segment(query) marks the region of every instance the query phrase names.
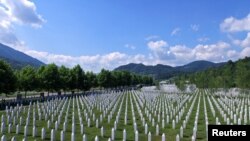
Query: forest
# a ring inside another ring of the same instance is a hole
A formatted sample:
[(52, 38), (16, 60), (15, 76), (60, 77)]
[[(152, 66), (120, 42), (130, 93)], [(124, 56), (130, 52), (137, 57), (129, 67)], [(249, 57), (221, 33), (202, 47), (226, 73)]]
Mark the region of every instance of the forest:
[(139, 75), (125, 71), (111, 71), (103, 69), (97, 74), (90, 71), (84, 71), (79, 64), (72, 68), (68, 68), (64, 66), (59, 67), (54, 64), (43, 65), (38, 68), (30, 67), (32, 66), (27, 66), (19, 70), (14, 70), (9, 64), (2, 60), (0, 60), (0, 93), (10, 94), (17, 91), (27, 92), (30, 91), (44, 91), (48, 92), (73, 91), (78, 90), (86, 91), (92, 88), (117, 88), (127, 86), (145, 85), (149, 85), (153, 84), (153, 78), (148, 76), (143, 75)]
[(180, 89), (184, 89), (186, 83), (194, 84), (199, 88), (226, 88), (224, 89), (233, 88), (237, 88), (246, 89), (250, 88), (250, 57), (245, 57), (244, 59), (240, 59), (234, 62), (230, 60), (224, 65), (218, 68), (211, 68), (204, 71), (200, 71), (195, 73), (189, 74), (185, 74), (175, 77), (175, 82)]

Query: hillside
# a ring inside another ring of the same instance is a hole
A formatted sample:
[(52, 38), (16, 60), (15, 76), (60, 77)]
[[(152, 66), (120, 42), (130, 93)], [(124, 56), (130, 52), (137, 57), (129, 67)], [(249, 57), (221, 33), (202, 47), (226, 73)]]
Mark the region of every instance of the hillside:
[(201, 71), (205, 70), (209, 68), (216, 68), (224, 65), (226, 63), (215, 63), (207, 61), (201, 60), (199, 61), (195, 61), (185, 65), (181, 66), (174, 67), (166, 65), (159, 64), (154, 66), (147, 66), (143, 64), (137, 64), (131, 63), (126, 65), (120, 66), (114, 69), (115, 70), (123, 70), (135, 73), (144, 75), (148, 75), (152, 76), (156, 79), (167, 79), (169, 78), (180, 74), (198, 72), (196, 71)]
[(181, 66), (175, 67), (176, 70), (183, 72), (192, 72), (190, 73), (194, 72), (201, 71), (205, 70), (209, 68), (217, 68), (224, 65), (225, 64), (226, 64), (225, 62), (219, 63), (214, 63), (209, 61), (201, 60), (199, 61), (195, 61), (185, 65)]
[(0, 43), (0, 59), (2, 59), (9, 63), (10, 63), (13, 68), (18, 69), (28, 65), (35, 67), (38, 67), (42, 65), (46, 65), (44, 63), (34, 58), (23, 53), (12, 48), (7, 46)]
[(230, 60), (226, 64), (221, 67), (214, 68), (208, 69), (187, 75), (181, 75), (177, 77), (176, 77), (175, 81), (178, 86), (179, 87), (183, 87), (187, 80), (188, 81), (193, 84), (195, 84), (199, 88), (239, 88), (246, 89), (250, 88), (250, 82), (249, 84), (250, 76), (250, 57), (245, 57), (244, 59), (240, 59), (234, 62)]

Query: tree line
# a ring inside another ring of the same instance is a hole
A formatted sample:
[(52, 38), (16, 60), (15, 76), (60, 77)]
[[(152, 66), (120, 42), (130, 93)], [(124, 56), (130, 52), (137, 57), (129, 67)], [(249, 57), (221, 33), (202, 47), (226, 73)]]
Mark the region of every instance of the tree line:
[(234, 62), (230, 60), (224, 65), (222, 67), (216, 68), (211, 68), (204, 71), (197, 72), (192, 74), (186, 74), (175, 77), (175, 82), (180, 89), (184, 89), (186, 82), (194, 84), (199, 88), (223, 88), (227, 89), (230, 88), (234, 88), (249, 89), (250, 87), (250, 57), (246, 57), (243, 59), (239, 59), (238, 61)]
[(48, 91), (46, 92), (73, 91), (77, 90), (86, 91), (92, 88), (116, 88), (126, 86), (135, 86), (139, 84), (142, 85), (149, 85), (153, 84), (153, 78), (148, 76), (143, 75), (139, 75), (125, 71), (111, 71), (103, 69), (97, 74), (90, 71), (84, 71), (79, 64), (72, 68), (68, 68), (64, 66), (59, 67), (54, 64), (50, 64), (46, 65), (36, 68), (29, 66), (24, 67), (20, 70), (13, 70), (9, 64), (2, 60), (0, 60), (0, 93), (5, 93), (6, 95), (13, 92), (18, 91), (25, 91), (25, 95), (27, 91)]

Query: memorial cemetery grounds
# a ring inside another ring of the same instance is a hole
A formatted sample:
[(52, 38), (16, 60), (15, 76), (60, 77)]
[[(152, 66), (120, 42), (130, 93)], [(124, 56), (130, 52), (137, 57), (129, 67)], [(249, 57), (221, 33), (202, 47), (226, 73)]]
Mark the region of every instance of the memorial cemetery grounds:
[(26, 105), (6, 106), (6, 109), (0, 112), (1, 118), (1, 141), (8, 140), (53, 140), (57, 141), (61, 140), (68, 141), (97, 140), (101, 141), (112, 140), (139, 140), (144, 141), (148, 140), (157, 141), (187, 141), (194, 140), (203, 141), (207, 140), (207, 124), (250, 124), (250, 100), (249, 95), (241, 94), (236, 95), (222, 94), (216, 94), (207, 89), (198, 89), (191, 93), (168, 93), (157, 90), (150, 90), (146, 91), (136, 90), (129, 90), (121, 92), (110, 91), (99, 94), (83, 95), (68, 97), (54, 98), (43, 103), (35, 102)]

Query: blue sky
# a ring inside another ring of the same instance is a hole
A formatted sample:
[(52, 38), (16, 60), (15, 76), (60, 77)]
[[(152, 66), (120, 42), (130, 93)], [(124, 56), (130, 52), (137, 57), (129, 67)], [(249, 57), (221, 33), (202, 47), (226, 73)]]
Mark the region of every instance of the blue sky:
[(167, 1), (161, 0), (111, 0), (107, 1), (101, 0), (60, 0), (46, 1), (42, 0), (38, 1), (16, 0), (11, 1), (5, 0), (0, 0), (0, 42), (7, 44), (14, 48), (39, 59), (46, 63), (54, 63), (71, 67), (79, 63), (84, 69), (98, 72), (101, 68), (112, 69), (118, 66), (133, 62), (154, 65), (159, 63), (173, 66), (182, 65), (195, 60), (207, 60), (215, 62), (226, 61), (230, 59), (234, 60), (250, 55), (250, 1), (220, 0), (190, 0), (192, 1), (178, 0)]

